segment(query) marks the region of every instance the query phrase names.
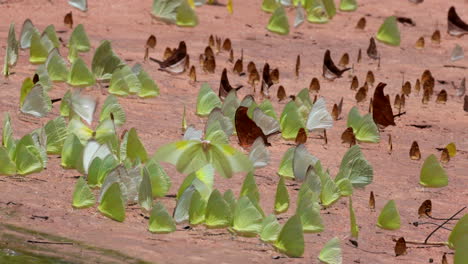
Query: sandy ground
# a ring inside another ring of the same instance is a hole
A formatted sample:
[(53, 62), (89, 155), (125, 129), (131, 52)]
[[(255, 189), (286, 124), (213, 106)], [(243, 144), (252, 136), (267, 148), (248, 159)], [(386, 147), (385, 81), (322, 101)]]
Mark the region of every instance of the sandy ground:
[[(270, 16), (260, 10), (261, 1), (234, 1), (234, 15), (229, 15), (223, 6), (204, 6), (197, 9), (200, 25), (195, 28), (181, 28), (152, 21), (149, 14), (152, 1), (90, 1), (88, 13), (82, 13), (61, 1), (16, 1), (0, 1), (1, 22), (0, 27), (0, 62), (2, 66), (9, 23), (14, 21), (18, 35), (24, 19), (30, 18), (41, 31), (51, 23), (59, 30), (66, 30), (62, 17), (72, 9), (76, 24), (84, 24), (94, 50), (103, 38), (112, 41), (113, 49), (131, 65), (143, 61), (143, 48), (147, 37), (153, 33), (159, 41), (151, 56), (161, 57), (166, 46), (175, 47), (181, 39), (186, 41), (192, 64), (196, 64), (199, 82), (191, 86), (186, 74), (174, 77), (159, 71), (155, 64), (147, 63), (143, 66), (160, 86), (161, 96), (153, 99), (119, 98), (129, 118), (123, 129), (136, 128), (149, 153), (153, 153), (160, 145), (180, 139), (183, 104), (188, 108), (188, 123), (202, 129), (204, 120), (195, 115), (196, 96), (202, 81), (210, 83), (217, 92), (222, 67), (233, 68), (227, 61), (228, 53), (218, 54), (216, 74), (203, 74), (198, 63), (198, 55), (203, 52), (210, 34), (231, 38), (236, 59), (244, 48), (244, 62), (254, 61), (260, 70), (264, 62), (280, 69), (280, 84), (284, 85), (288, 94), (294, 94), (308, 85), (312, 77), (318, 77), (321, 83), (320, 95), (326, 98), (329, 111), (344, 96), (343, 116), (328, 133), (329, 143), (310, 135), (306, 147), (335, 175), (347, 146), (341, 143), (340, 136), (345, 127), (347, 112), (355, 105), (354, 92), (349, 90), (351, 80), (348, 75), (331, 83), (321, 77), (323, 53), (329, 48), (336, 63), (344, 52), (349, 52), (355, 73), (362, 84), (368, 70), (374, 71), (376, 83), (381, 81), (388, 84), (384, 91), (393, 98), (401, 90), (402, 76), (413, 84), (425, 69), (430, 69), (436, 80), (445, 80), (447, 84), (436, 82), (435, 93), (445, 88), (449, 95), (446, 105), (436, 104), (433, 99), (427, 106), (421, 104), (421, 95), (411, 94), (406, 103), (406, 114), (396, 120), (396, 126), (384, 130), (380, 144), (362, 144), (363, 152), (374, 168), (374, 183), (352, 194), (360, 230), (359, 249), (349, 245), (349, 219), (346, 198), (321, 213), (327, 230), (319, 234), (305, 234), (306, 248), (303, 258), (296, 259), (282, 258), (273, 260), (279, 253), (256, 238), (234, 237), (225, 230), (207, 230), (201, 226), (187, 231), (180, 224), (176, 232), (166, 235), (156, 235), (147, 231), (147, 222), (136, 208), (127, 208), (127, 218), (124, 223), (115, 222), (103, 216), (94, 208), (76, 210), (71, 207), (71, 196), (78, 172), (61, 169), (57, 156), (51, 156), (47, 170), (24, 178), (0, 176), (0, 221), (67, 237), (157, 263), (318, 263), (317, 256), (324, 243), (335, 236), (341, 238), (344, 263), (427, 263), (431, 258), (439, 264), (443, 253), (450, 251), (444, 247), (418, 248), (411, 245), (406, 256), (394, 257), (392, 237), (404, 236), (408, 240), (423, 240), (434, 227), (427, 225), (416, 227), (410, 224), (418, 219), (417, 209), (424, 200), (432, 199), (434, 216), (447, 217), (467, 204), (468, 164), (468, 117), (449, 82), (460, 83), (467, 70), (442, 67), (446, 64), (468, 65), (465, 59), (451, 64), (450, 54), (456, 43), (467, 49), (466, 37), (456, 38), (446, 35), (446, 16), (449, 5), (446, 1), (428, 0), (417, 6), (403, 0), (395, 2), (360, 1), (359, 9), (352, 13), (338, 13), (330, 23), (323, 25), (304, 24), (297, 29), (293, 28), (288, 36), (278, 36), (264, 29)], [(19, 112), (19, 90), (23, 79), (33, 74), (35, 67), (28, 62), (28, 52), (22, 51), (13, 75), (8, 79), (2, 79), (0, 87), (0, 122), (6, 111), (10, 113), (16, 137), (20, 137), (59, 114), (57, 105), (48, 117), (40, 120), (25, 119)], [(419, 173), (424, 159), (431, 154), (441, 155), (437, 149), (453, 141), (461, 151), (445, 167), (449, 177), (449, 186), (437, 189), (427, 189), (419, 185)], [(382, 58), (380, 69), (365, 53), (369, 39), (377, 30), (384, 18), (390, 15), (408, 16), (416, 22), (414, 27), (399, 25), (402, 35), (401, 47), (392, 47), (377, 43)], [(255, 172), (261, 195), (261, 204), (266, 212), (272, 212), (276, 185), (279, 179), (276, 173), (280, 160), (290, 143), (276, 137), (272, 141), (270, 166)], [(401, 214), (402, 228), (396, 231), (384, 231), (375, 226), (379, 211), (389, 199), (394, 199)], [(229, 180), (217, 178), (215, 187), (223, 191), (231, 188), (237, 195), (244, 176), (239, 174)], [(173, 182), (170, 194), (175, 193), (183, 178), (171, 165), (164, 165)], [(413, 139), (418, 141), (422, 154), (421, 161), (410, 161), (408, 154)], [(468, 5), (461, 1), (455, 6), (461, 17), (468, 22)], [(51, 92), (52, 99), (62, 96), (67, 88), (65, 84), (57, 84)], [(441, 46), (429, 43), (434, 29), (442, 30)], [(294, 75), (294, 65), (297, 54), (301, 55), (302, 68), (298, 80)], [(376, 212), (372, 212), (367, 205), (370, 190), (376, 194)], [(236, 77), (229, 71), (230, 83), (248, 85), (246, 77)], [(366, 16), (367, 26), (364, 31), (355, 30), (355, 25), (361, 16)], [(413, 47), (420, 35), (426, 37), (426, 48), (418, 50)], [(441, 230), (430, 241), (445, 241), (449, 232)], [(175, 198), (163, 198), (163, 202), (171, 211), (175, 204)], [(393, 139), (393, 153), (387, 153), (387, 138), (390, 133)], [(288, 187), (293, 202), (297, 194), (296, 185)], [(273, 103), (279, 116), (283, 105), (274, 98)], [(355, 64), (359, 47), (363, 50), (363, 61)], [(362, 113), (368, 111), (368, 100), (358, 106)], [(284, 218), (291, 216), (295, 207), (294, 201), (288, 212), (280, 216)], [(96, 89), (88, 92), (104, 100), (105, 96)], [(428, 124), (431, 128), (419, 129), (410, 124)], [(48, 216), (48, 220), (31, 219), (31, 215)], [(291, 25), (296, 12), (289, 10), (288, 14)], [(244, 88), (239, 94), (241, 98), (251, 91)], [(58, 36), (68, 40), (70, 30)], [(93, 51), (83, 55), (90, 62)], [(276, 87), (272, 87), (272, 94), (276, 94)], [(238, 146), (234, 137), (231, 144)]]

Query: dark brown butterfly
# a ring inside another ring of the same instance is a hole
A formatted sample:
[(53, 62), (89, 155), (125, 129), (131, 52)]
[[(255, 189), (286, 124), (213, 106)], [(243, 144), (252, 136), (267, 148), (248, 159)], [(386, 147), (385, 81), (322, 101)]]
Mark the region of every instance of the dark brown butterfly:
[(348, 127), (342, 134), (341, 137), (342, 143), (347, 143), (351, 146), (350, 147), (356, 144), (356, 139), (354, 134), (353, 129), (352, 127)]
[(447, 33), (453, 36), (460, 37), (464, 35), (464, 34), (468, 34), (468, 25), (460, 18), (456, 12), (455, 7), (451, 6), (448, 12), (447, 21), (448, 19), (447, 26)]
[(450, 160), (450, 156), (447, 148), (443, 148), (442, 153), (441, 151), (441, 156), (440, 161), (443, 163), (448, 163)]
[(297, 145), (301, 144), (305, 144), (307, 140), (307, 136), (306, 132), (304, 128), (300, 128), (297, 135), (295, 139), (295, 142)]
[(268, 98), (268, 89), (273, 85), (273, 81), (271, 79), (269, 63), (265, 63), (263, 68), (262, 77), (262, 81), (261, 90), (262, 94), (267, 96)]
[(432, 96), (435, 84), (435, 80), (431, 75), (429, 79), (428, 79), (424, 82), (423, 83), (423, 90), (426, 91), (427, 89), (429, 96)]
[(312, 92), (317, 92), (317, 94), (320, 90), (320, 85), (319, 81), (315, 76), (311, 81), (309, 87), (309, 91)]
[(367, 95), (367, 89), (365, 87), (361, 87), (361, 89), (360, 87), (357, 93), (356, 92), (355, 98), (357, 102), (358, 103), (362, 102), (366, 99)]
[(416, 41), (415, 46), (415, 48), (419, 49), (423, 49), (425, 45), (425, 41), (423, 36), (422, 36)]
[(431, 200), (425, 200), (420, 206), (418, 210), (418, 214), (420, 218), (421, 217), (431, 216), (432, 208), (432, 204)]
[(421, 156), (421, 153), (417, 141), (413, 141), (412, 145), (411, 146), (409, 154), (411, 159), (414, 160), (420, 160)]
[(69, 26), (70, 29), (74, 28), (73, 27), (73, 17), (72, 12), (67, 13), (64, 17), (64, 24), (68, 26)]
[(244, 148), (250, 147), (258, 137), (262, 137), (264, 141), (265, 145), (270, 145), (267, 140), (267, 136), (263, 132), (259, 126), (251, 119), (247, 116), (248, 108), (241, 105), (236, 111), (235, 118), (235, 126), (240, 146)]
[(300, 55), (297, 55), (295, 69), (295, 74), (297, 78), (299, 77), (300, 65)]
[(325, 55), (324, 53), (323, 70), (323, 77), (329, 80), (333, 80), (341, 77), (343, 73), (351, 69), (352, 68), (345, 68), (341, 70), (336, 66), (332, 60), (330, 53), (330, 50), (326, 50)]
[(397, 18), (397, 22), (401, 23), (405, 25), (413, 26), (417, 26), (416, 25), (412, 19), (411, 18), (398, 16)]
[(166, 59), (162, 61), (150, 57), (150, 61), (151, 60), (158, 63), (160, 67), (160, 70), (175, 74), (182, 73), (185, 71), (185, 61), (187, 56), (187, 52), (186, 45), (184, 41), (180, 41), (178, 48)]
[(432, 74), (429, 70), (425, 70), (421, 76), (421, 83), (423, 83), (430, 79), (431, 77), (432, 79)]
[(446, 253), (444, 253), (442, 257), (441, 264), (449, 264), (446, 256)]
[(235, 63), (233, 69), (233, 73), (235, 73), (239, 75), (241, 75), (243, 72), (243, 64), (241, 59), (238, 59)]
[(445, 104), (447, 100), (447, 96), (448, 96), (446, 91), (443, 89), (442, 89), (437, 96), (436, 101), (436, 103), (443, 104)]
[(432, 42), (435, 44), (440, 44), (441, 40), (441, 35), (440, 30), (435, 30), (431, 37)]
[(369, 45), (367, 50), (367, 54), (370, 58), (375, 60), (379, 59), (379, 55), (377, 49), (376, 43), (374, 38), (372, 36), (370, 39)]
[(231, 40), (228, 38), (227, 37), (224, 41), (222, 46), (223, 50), (228, 51), (230, 51), (232, 49)]
[(364, 30), (366, 26), (366, 21), (365, 17), (361, 17), (357, 23), (356, 25), (356, 29)]
[(356, 90), (359, 86), (359, 82), (357, 76), (354, 76), (351, 83), (350, 89), (352, 90)]
[(335, 121), (339, 119), (340, 116), (342, 111), (343, 101), (343, 97), (342, 97), (339, 103), (340, 104), (334, 104), (331, 115), (332, 115), (332, 116)]
[(230, 85), (227, 75), (227, 71), (225, 67), (222, 72), (221, 77), (219, 91), (219, 96), (223, 101), (225, 98), (233, 88), (234, 89), (237, 91), (243, 87), (242, 85), (235, 88)]
[(278, 87), (277, 94), (278, 101), (282, 101), (282, 100), (286, 99), (287, 95), (286, 94), (285, 88), (281, 85)]
[(394, 250), (396, 256), (400, 256), (406, 254), (407, 250), (406, 242), (404, 238), (402, 237), (400, 237), (396, 242)]
[(384, 87), (387, 85), (384, 83), (379, 83), (376, 88), (374, 93), (372, 106), (373, 110), (373, 118), (376, 124), (381, 126), (386, 127), (390, 125), (395, 126), (394, 118), (389, 98), (384, 95)]
[(35, 73), (32, 80), (33, 81), (33, 85), (34, 84), (38, 83), (40, 79), (39, 80), (39, 75), (36, 73)]
[(370, 192), (369, 203), (369, 208), (372, 210), (376, 209), (375, 208), (375, 199), (373, 191)]

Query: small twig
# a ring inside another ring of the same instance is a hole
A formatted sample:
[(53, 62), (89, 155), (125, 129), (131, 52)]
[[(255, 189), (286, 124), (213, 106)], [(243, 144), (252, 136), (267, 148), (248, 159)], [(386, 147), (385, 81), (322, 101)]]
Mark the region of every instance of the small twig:
[(439, 226), (430, 233), (426, 238), (424, 242), (426, 245), (428, 240), (437, 230), (438, 230), (444, 225), (452, 219), (457, 215), (463, 211), (466, 207), (466, 206), (464, 207), (458, 211), (452, 216), (448, 219), (446, 220)]
[(442, 220), (457, 221), (461, 219), (459, 218), (451, 218), (447, 219), (443, 218), (438, 218), (432, 217), (432, 216), (427, 213), (429, 212), (425, 212), (426, 216), (431, 219), (434, 220), (439, 220), (444, 221)]
[[(421, 225), (428, 224), (439, 226), (440, 226), (439, 224), (430, 222), (414, 222), (413, 225), (417, 227), (417, 226)], [(441, 226), (441, 228), (449, 231), (453, 231), (451, 229)]]
[(406, 114), (406, 110), (405, 112), (397, 113), (399, 114), (394, 115), (394, 118), (399, 117)]
[(445, 65), (442, 67), (451, 68), (455, 68), (464, 69), (468, 69), (468, 67), (464, 66), (454, 65)]
[[(406, 244), (420, 245), (433, 246), (445, 246), (448, 244), (445, 242), (433, 242), (415, 241), (407, 240), (405, 239)], [(392, 238), (392, 241), (397, 242), (397, 240), (396, 238)]]
[(362, 251), (367, 253), (376, 254), (381, 254), (390, 255), (389, 253), (385, 252), (378, 252), (366, 250), (358, 247), (356, 247), (353, 245), (348, 243), (344, 243), (347, 245), (351, 247)]
[(28, 243), (41, 244), (45, 244), (62, 245), (73, 245), (73, 243), (71, 242), (59, 242), (43, 241), (31, 240), (27, 240)]

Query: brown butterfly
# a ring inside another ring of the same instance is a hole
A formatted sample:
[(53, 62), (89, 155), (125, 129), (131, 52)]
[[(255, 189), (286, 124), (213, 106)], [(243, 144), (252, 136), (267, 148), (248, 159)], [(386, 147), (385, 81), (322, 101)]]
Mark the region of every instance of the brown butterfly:
[(389, 98), (384, 95), (384, 87), (387, 85), (384, 83), (379, 83), (376, 88), (374, 92), (372, 107), (373, 109), (373, 118), (376, 124), (381, 126), (385, 128), (390, 125), (395, 126), (394, 118)]
[(279, 83), (279, 72), (278, 68), (273, 69), (270, 73), (270, 78), (274, 85), (275, 84)]
[(415, 48), (419, 49), (423, 49), (425, 45), (425, 41), (423, 36), (422, 36), (416, 41), (415, 46)]
[(465, 112), (468, 112), (468, 95), (465, 95), (464, 100), (464, 104), (463, 108)]
[(437, 96), (436, 101), (436, 103), (441, 104), (445, 104), (447, 100), (447, 96), (448, 96), (446, 91), (443, 89), (442, 89)]
[(299, 77), (300, 63), (300, 55), (297, 55), (296, 62), (295, 70), (295, 74), (297, 78)]
[(377, 60), (379, 59), (379, 55), (377, 49), (376, 43), (374, 38), (372, 36), (370, 39), (369, 45), (367, 51), (367, 55), (372, 59)]
[(232, 49), (231, 40), (228, 38), (227, 37), (224, 41), (222, 46), (223, 50), (228, 51), (230, 51)]
[(370, 84), (372, 87), (373, 83), (374, 85), (375, 79), (374, 75), (372, 71), (368, 71), (366, 77), (366, 83)]
[(359, 82), (357, 76), (354, 76), (351, 83), (350, 89), (352, 90), (356, 90), (359, 86)]
[(362, 58), (362, 54), (361, 49), (359, 49), (357, 59), (357, 63), (360, 63)]
[(235, 117), (235, 125), (237, 136), (238, 136), (239, 144), (242, 148), (250, 147), (258, 137), (262, 137), (264, 141), (265, 145), (270, 145), (267, 140), (267, 136), (263, 132), (259, 126), (247, 115), (248, 107), (241, 106), (236, 110)]
[(405, 239), (402, 237), (400, 237), (396, 242), (394, 250), (396, 255), (396, 256), (400, 256), (406, 254), (407, 252), (407, 248)]
[(196, 71), (195, 67), (196, 66), (192, 65), (189, 72), (189, 77), (192, 83), (193, 81), (194, 83), (197, 82)]
[(405, 106), (405, 97), (402, 93), (400, 96), (400, 105), (401, 109), (400, 110), (404, 108)]
[(229, 93), (232, 89), (235, 89), (236, 91), (242, 88), (243, 86), (241, 85), (235, 88), (230, 85), (227, 75), (227, 71), (225, 67), (222, 72), (220, 83), (219, 92), (219, 96), (223, 101), (225, 98)]
[(300, 128), (297, 135), (295, 139), (295, 142), (297, 145), (301, 144), (305, 144), (307, 140), (307, 136), (306, 132), (304, 128)]
[(150, 35), (147, 40), (146, 43), (146, 47), (154, 49), (156, 47), (157, 41), (156, 37), (154, 35)]
[(258, 72), (256, 68), (254, 68), (249, 74), (249, 78), (248, 83), (252, 85), (252, 86), (256, 86), (255, 85), (259, 80), (260, 82), (260, 77)]
[(439, 30), (435, 30), (431, 37), (432, 42), (435, 44), (440, 44), (441, 40), (441, 34)]
[(365, 17), (361, 17), (357, 23), (356, 25), (356, 29), (364, 30), (366, 26), (366, 21)]
[(247, 66), (247, 72), (250, 73), (255, 70), (257, 70), (255, 63), (252, 61), (250, 61)]
[(234, 58), (233, 51), (231, 48), (229, 58), (228, 60), (231, 64), (234, 60)]
[(338, 65), (342, 67), (346, 67), (349, 63), (349, 57), (348, 53), (344, 53), (341, 58), (338, 64)]
[(235, 63), (232, 71), (237, 74), (240, 75), (243, 73), (243, 64), (241, 59), (238, 59)]
[(423, 83), (430, 79), (431, 77), (432, 79), (432, 74), (429, 70), (425, 70), (421, 76), (421, 83)]
[(389, 134), (388, 137), (388, 150), (389, 154), (391, 154), (393, 149), (392, 138), (391, 134)]
[(425, 89), (423, 93), (422, 101), (421, 99), (422, 104), (428, 104), (428, 103), (430, 100), (430, 91), (427, 89)]
[(309, 91), (312, 92), (317, 92), (317, 94), (320, 90), (320, 85), (319, 81), (315, 76), (311, 81), (309, 87)]
[(432, 208), (432, 204), (431, 200), (425, 200), (420, 206), (418, 210), (418, 214), (420, 218), (421, 217), (431, 216)]
[(375, 208), (375, 199), (373, 191), (370, 192), (369, 203), (369, 208), (372, 210), (376, 209)]
[(427, 89), (429, 96), (432, 96), (435, 84), (435, 81), (433, 77), (432, 76), (424, 82), (423, 83), (423, 90), (426, 91)]
[(221, 50), (221, 43), (222, 41), (220, 37), (216, 36), (215, 42), (216, 42), (215, 48), (216, 50), (217, 55)]
[(210, 46), (213, 50), (215, 47), (215, 40), (212, 34), (211, 36), (210, 34), (208, 42), (208, 46)]
[(333, 119), (336, 121), (338, 120), (340, 116), (342, 111), (343, 101), (343, 97), (342, 97), (339, 103), (340, 104), (334, 104), (331, 115), (332, 115)]
[(402, 89), (401, 91), (404, 95), (409, 96), (411, 93), (411, 83), (408, 81), (407, 80), (403, 86), (402, 85)]
[(443, 163), (448, 163), (450, 160), (450, 156), (447, 148), (443, 148), (442, 153), (441, 151), (441, 156), (440, 161)]
[(421, 156), (421, 153), (417, 141), (413, 141), (412, 145), (411, 146), (409, 154), (411, 159), (414, 160), (420, 160)]
[(415, 83), (414, 90), (415, 90), (418, 95), (419, 93), (421, 88), (420, 81), (418, 78)]
[(342, 143), (348, 143), (350, 147), (356, 144), (356, 139), (354, 134), (353, 129), (352, 127), (348, 127), (342, 134), (341, 137)]
[(190, 68), (190, 56), (187, 54), (185, 62), (185, 67), (184, 65), (186, 71), (187, 70)]
[(216, 65), (216, 61), (214, 56), (204, 57), (203, 67), (203, 71), (209, 73), (214, 73), (215, 71)]
[(323, 68), (323, 77), (329, 80), (333, 80), (341, 77), (343, 73), (351, 69), (352, 68), (345, 68), (341, 70), (335, 65), (331, 58), (330, 51), (331, 50), (326, 50), (324, 57)]
[(282, 100), (286, 99), (287, 95), (286, 94), (285, 88), (281, 85), (278, 87), (277, 94), (278, 101), (282, 101)]
[(185, 70), (185, 61), (187, 56), (187, 52), (186, 45), (184, 41), (180, 41), (178, 48), (166, 59), (162, 61), (150, 57), (150, 61), (151, 60), (159, 64), (160, 68), (159, 70), (160, 70), (175, 74), (183, 73)]
[(460, 37), (464, 35), (464, 34), (468, 34), (468, 25), (460, 18), (456, 12), (455, 7), (451, 6), (449, 10), (447, 20), (448, 20), (447, 25), (447, 30), (448, 34), (453, 36)]
[(204, 56), (207, 57), (214, 57), (215, 55), (212, 48), (209, 46), (207, 46), (204, 51)]
[(366, 99), (367, 95), (367, 89), (365, 87), (361, 87), (361, 89), (360, 87), (357, 93), (356, 92), (355, 98), (357, 102), (357, 103), (361, 103), (362, 102)]
[(64, 24), (70, 27), (71, 30), (73, 27), (73, 17), (72, 12), (67, 13), (64, 17)]

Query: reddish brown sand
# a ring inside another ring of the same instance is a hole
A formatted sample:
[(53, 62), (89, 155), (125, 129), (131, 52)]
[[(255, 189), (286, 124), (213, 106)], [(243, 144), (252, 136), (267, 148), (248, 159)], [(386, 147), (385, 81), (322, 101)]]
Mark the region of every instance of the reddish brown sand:
[[(205, 120), (195, 115), (196, 95), (202, 82), (209, 82), (216, 92), (223, 67), (231, 69), (226, 52), (218, 54), (216, 74), (203, 74), (198, 63), (198, 56), (205, 49), (210, 33), (232, 40), (235, 57), (244, 49), (244, 68), (252, 59), (260, 70), (264, 62), (280, 69), (280, 82), (291, 95), (308, 86), (312, 77), (318, 77), (321, 83), (320, 96), (326, 97), (328, 110), (344, 96), (343, 116), (328, 133), (328, 145), (315, 135), (309, 136), (306, 146), (335, 175), (347, 146), (341, 143), (340, 137), (345, 128), (347, 112), (355, 105), (354, 92), (349, 90), (350, 82), (349, 74), (330, 83), (321, 77), (323, 53), (330, 48), (336, 63), (344, 52), (348, 52), (361, 85), (368, 70), (373, 70), (377, 82), (387, 82), (385, 90), (392, 98), (401, 90), (402, 76), (413, 84), (425, 69), (430, 69), (436, 80), (444, 80), (446, 84), (436, 82), (435, 94), (444, 88), (449, 94), (447, 104), (436, 104), (433, 97), (427, 106), (421, 103), (421, 94), (412, 93), (406, 101), (406, 115), (396, 119), (396, 126), (384, 129), (380, 144), (361, 144), (364, 154), (374, 168), (374, 182), (364, 189), (355, 190), (352, 198), (360, 228), (359, 249), (349, 244), (348, 198), (343, 198), (321, 214), (327, 230), (319, 234), (305, 234), (305, 252), (303, 258), (295, 259), (283, 258), (272, 260), (280, 254), (257, 238), (234, 237), (224, 229), (208, 230), (200, 225), (186, 232), (180, 224), (175, 233), (164, 235), (151, 234), (147, 229), (148, 221), (141, 216), (138, 208), (127, 208), (127, 219), (121, 224), (100, 215), (96, 207), (80, 210), (71, 208), (71, 199), (77, 172), (61, 169), (58, 156), (51, 156), (46, 171), (24, 177), (0, 177), (0, 222), (12, 224), (79, 240), (95, 246), (112, 249), (154, 263), (316, 263), (321, 246), (334, 236), (340, 237), (344, 263), (428, 263), (431, 257), (438, 264), (444, 252), (451, 252), (447, 247), (417, 248), (411, 245), (406, 256), (394, 257), (392, 237), (404, 236), (408, 240), (423, 240), (433, 227), (428, 225), (416, 227), (409, 223), (418, 221), (417, 209), (424, 200), (432, 199), (434, 216), (447, 217), (467, 204), (468, 191), (468, 117), (449, 82), (460, 83), (467, 70), (444, 68), (444, 64), (468, 65), (465, 59), (452, 63), (449, 58), (456, 43), (467, 49), (466, 37), (454, 38), (446, 34), (446, 18), (449, 1), (426, 0), (423, 4), (415, 5), (403, 0), (389, 2), (361, 0), (358, 11), (350, 13), (338, 12), (330, 23), (323, 25), (305, 23), (297, 29), (293, 28), (288, 36), (278, 36), (264, 29), (270, 16), (260, 10), (261, 1), (234, 1), (234, 14), (230, 16), (224, 6), (204, 6), (197, 9), (200, 24), (195, 28), (181, 28), (152, 21), (149, 13), (153, 1), (90, 1), (88, 13), (83, 13), (61, 1), (16, 1), (0, 1), (1, 22), (0, 26), (1, 66), (3, 62), (9, 23), (15, 22), (17, 35), (24, 20), (29, 17), (41, 31), (51, 23), (59, 30), (66, 30), (62, 17), (71, 10), (76, 24), (83, 23), (90, 38), (93, 49), (84, 55), (88, 63), (101, 40), (111, 40), (115, 51), (131, 65), (142, 61), (144, 43), (151, 33), (157, 37), (157, 47), (149, 56), (161, 57), (166, 46), (176, 47), (181, 39), (186, 41), (192, 64), (196, 65), (199, 83), (189, 84), (187, 74), (172, 76), (157, 70), (156, 63), (143, 63), (144, 67), (160, 86), (161, 96), (151, 99), (119, 98), (129, 119), (122, 129), (136, 128), (149, 153), (153, 153), (161, 145), (181, 138), (181, 115), (185, 104), (188, 114), (188, 123), (201, 129)], [(48, 117), (38, 120), (24, 117), (18, 110), (20, 85), (24, 78), (32, 75), (36, 67), (28, 62), (28, 51), (21, 51), (19, 61), (12, 76), (0, 82), (0, 122), (4, 117), (4, 112), (10, 112), (15, 135), (17, 139), (60, 113), (56, 104)], [(441, 155), (436, 149), (442, 147), (453, 141), (460, 151), (445, 167), (449, 177), (449, 186), (430, 190), (419, 185), (419, 173), (424, 159), (431, 154)], [(382, 59), (380, 68), (365, 54), (370, 36), (374, 35), (384, 18), (390, 15), (408, 16), (415, 21), (416, 27), (399, 25), (402, 35), (401, 47), (392, 47), (377, 43)], [(272, 140), (270, 166), (255, 172), (261, 195), (261, 205), (267, 213), (272, 212), (275, 190), (279, 179), (276, 173), (282, 155), (290, 145), (278, 136)], [(386, 202), (394, 198), (401, 215), (401, 230), (385, 231), (375, 226), (378, 214)], [(231, 189), (238, 194), (244, 176), (240, 174), (228, 180), (217, 177), (215, 187), (223, 191)], [(175, 193), (184, 176), (176, 172), (172, 165), (164, 164), (173, 182), (169, 195)], [(421, 161), (409, 160), (409, 149), (413, 139), (418, 141), (422, 154)], [(290, 209), (282, 216), (282, 223), (294, 213), (297, 187), (288, 182), (292, 203)], [(61, 97), (67, 89), (66, 84), (56, 84), (51, 92), (51, 98)], [(441, 46), (430, 43), (431, 33), (438, 28), (443, 33)], [(456, 4), (457, 12), (468, 22), (468, 7), (465, 2)], [(229, 71), (230, 83), (248, 86), (246, 77), (236, 77)], [(376, 194), (376, 213), (367, 208), (370, 190)], [(298, 80), (294, 75), (294, 65), (297, 54), (301, 55), (302, 66)], [(440, 230), (429, 241), (446, 241), (449, 231)], [(354, 28), (361, 16), (366, 16), (367, 26), (363, 32)], [(426, 48), (417, 51), (413, 46), (420, 36), (425, 36)], [(86, 92), (96, 95), (102, 103), (105, 97), (96, 87)], [(175, 198), (163, 198), (163, 202), (171, 211), (175, 204)], [(393, 139), (393, 152), (389, 155), (387, 141), (389, 133)], [(278, 116), (284, 104), (272, 98)], [(369, 97), (359, 107), (361, 113), (367, 112), (369, 101)], [(363, 49), (363, 60), (356, 65), (358, 48)], [(48, 216), (48, 220), (31, 219), (31, 215)], [(410, 124), (432, 125), (425, 129), (414, 128)], [(292, 25), (295, 12), (289, 9), (288, 16)], [(252, 90), (245, 88), (238, 94), (241, 98)], [(70, 30), (58, 35), (67, 41)], [(237, 147), (237, 138), (232, 138), (231, 143)], [(276, 87), (271, 87), (272, 95), (276, 94)]]

